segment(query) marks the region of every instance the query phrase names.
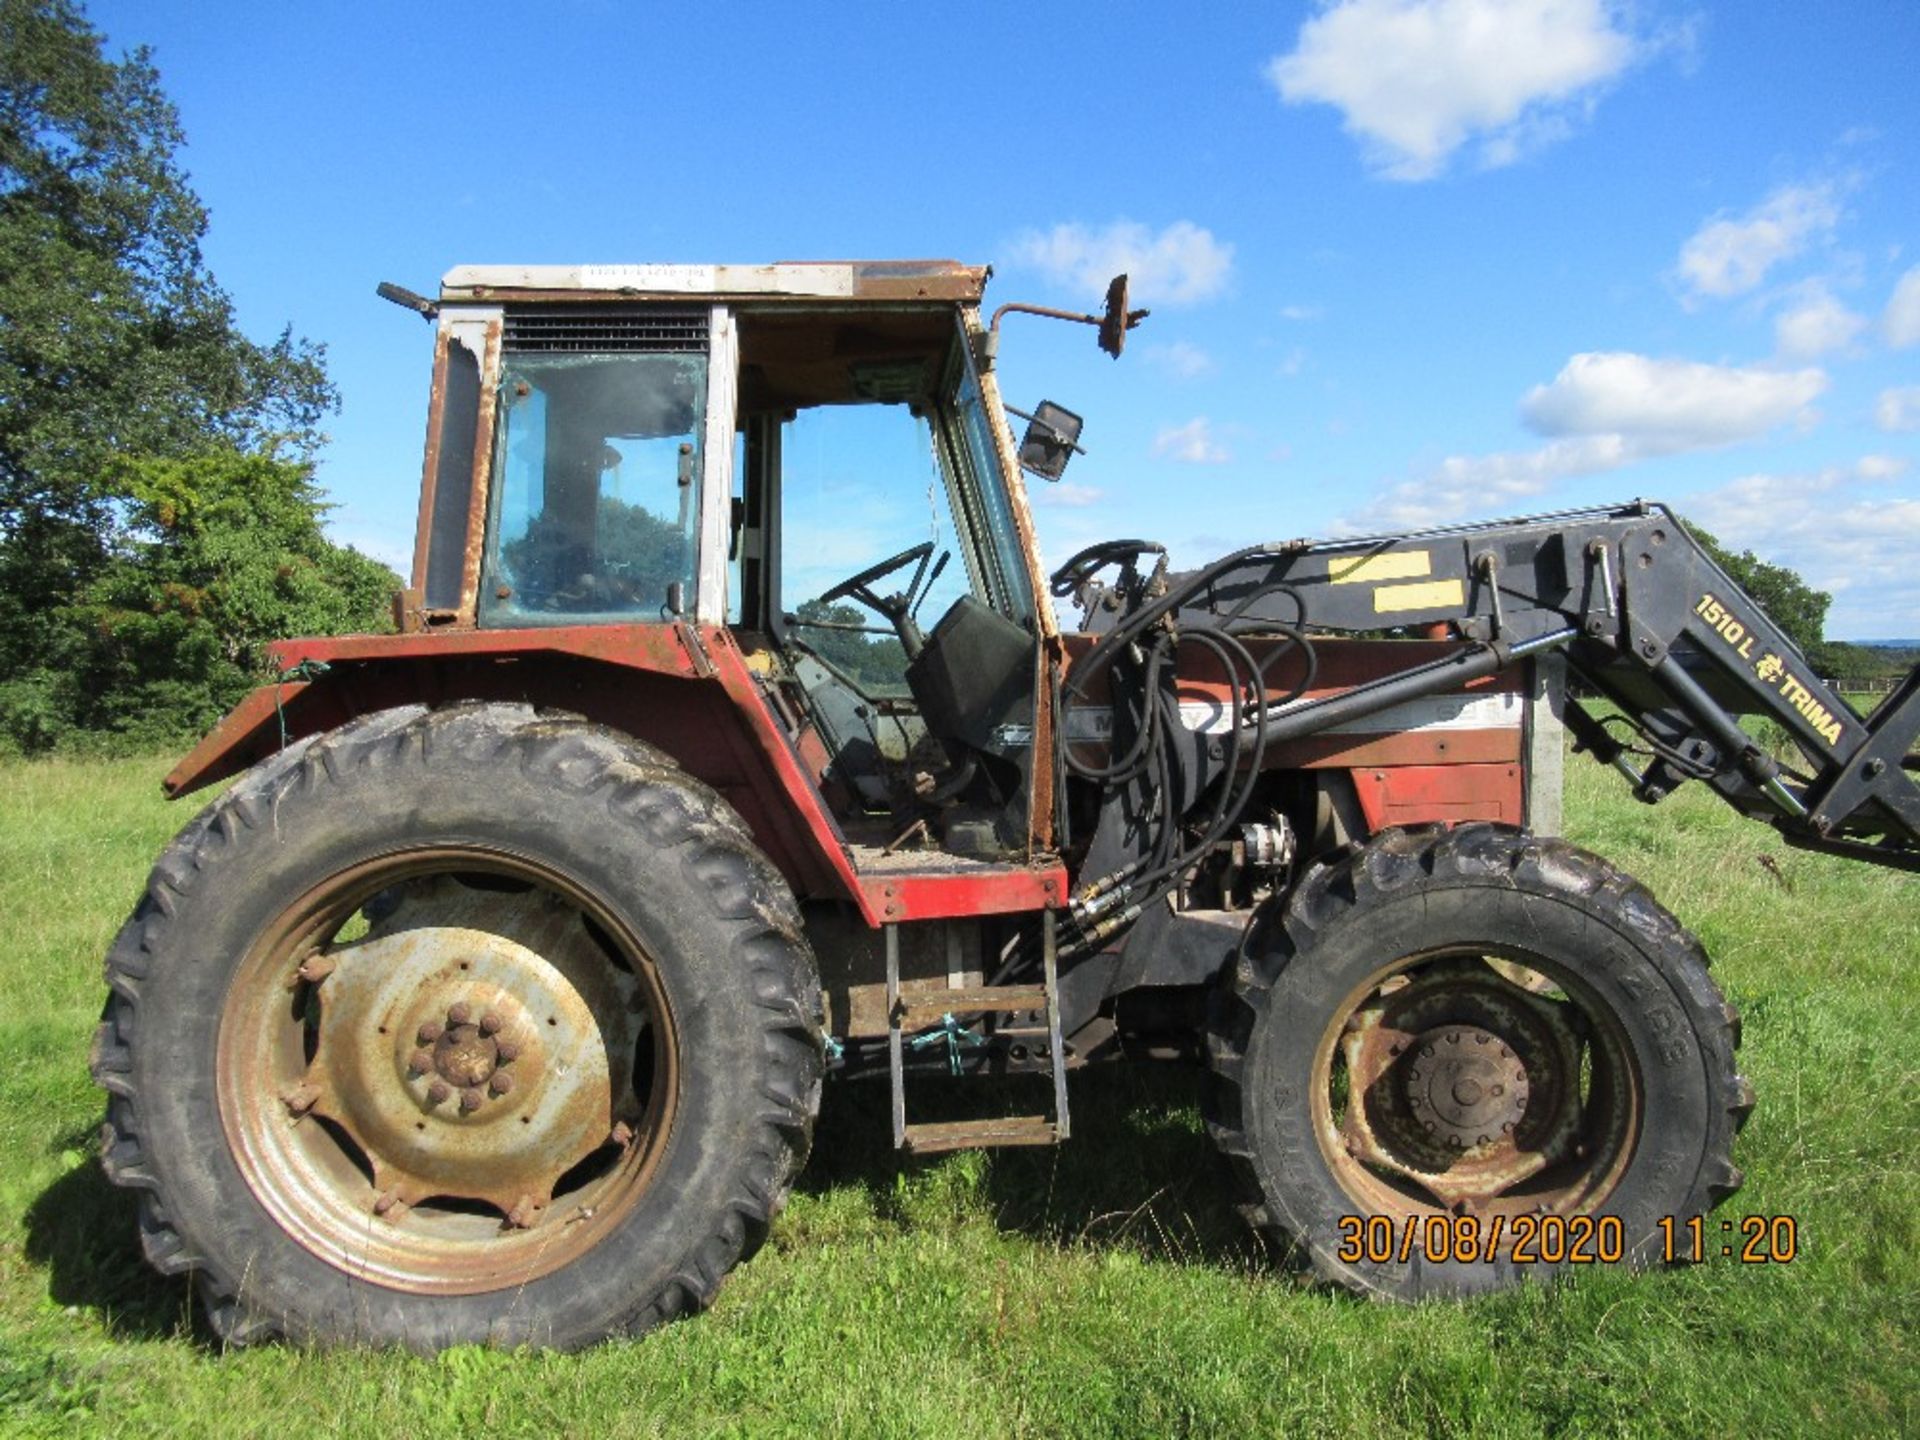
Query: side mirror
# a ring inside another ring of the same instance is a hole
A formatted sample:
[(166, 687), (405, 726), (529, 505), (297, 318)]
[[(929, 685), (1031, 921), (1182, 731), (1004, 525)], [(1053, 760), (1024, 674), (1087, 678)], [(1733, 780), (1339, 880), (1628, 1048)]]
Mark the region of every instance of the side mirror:
[(1023, 415), (1029, 422), (1020, 446), (1018, 459), (1022, 469), (1047, 480), (1056, 481), (1061, 477), (1073, 453), (1081, 450), (1077, 443), (1083, 424), (1081, 417), (1049, 401), (1042, 401), (1032, 415)]

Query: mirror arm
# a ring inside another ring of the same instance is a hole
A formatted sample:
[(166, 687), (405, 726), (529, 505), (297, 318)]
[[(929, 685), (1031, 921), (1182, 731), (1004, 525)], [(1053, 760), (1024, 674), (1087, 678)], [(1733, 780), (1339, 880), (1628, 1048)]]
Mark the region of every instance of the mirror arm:
[[(1075, 312), (1011, 301), (1001, 306), (993, 313), (977, 359), (982, 370), (993, 370), (997, 356), (1000, 325), (1004, 317), (1011, 313), (1026, 314), (1105, 328), (1109, 322), (1106, 316)], [(1151, 313), (1146, 309), (1124, 311), (1124, 331), (1133, 329)]]

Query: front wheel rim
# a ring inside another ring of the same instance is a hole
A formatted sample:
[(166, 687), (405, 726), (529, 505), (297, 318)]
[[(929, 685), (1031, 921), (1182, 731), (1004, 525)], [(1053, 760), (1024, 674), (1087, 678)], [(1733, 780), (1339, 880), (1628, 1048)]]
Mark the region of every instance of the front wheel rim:
[(1616, 1193), (1630, 1164), (1643, 1124), (1645, 1086), (1631, 1043), (1612, 1011), (1585, 982), (1559, 961), (1520, 949), (1468, 946), (1422, 952), (1379, 968), (1339, 1006), (1316, 1047), (1311, 1084), (1313, 1134), (1334, 1177), (1361, 1213), (1408, 1221), (1444, 1214), (1481, 1217), (1594, 1213)]

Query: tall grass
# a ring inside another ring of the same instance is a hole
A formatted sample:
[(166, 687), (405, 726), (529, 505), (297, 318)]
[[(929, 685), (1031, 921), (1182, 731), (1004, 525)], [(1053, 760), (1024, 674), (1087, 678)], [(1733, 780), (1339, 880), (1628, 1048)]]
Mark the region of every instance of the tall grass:
[(139, 1258), (131, 1203), (100, 1178), (91, 1135), (102, 1105), (84, 1070), (104, 951), (155, 853), (187, 814), (158, 801), (156, 763), (0, 765), (0, 1334), (0, 1429), (14, 1433), (627, 1435), (860, 1433), (933, 1436), (1343, 1433), (1421, 1435), (1912, 1433), (1919, 1426), (1920, 1088), (1913, 1031), (1920, 929), (1915, 879), (1792, 851), (1699, 792), (1648, 810), (1623, 797), (1608, 771), (1573, 761), (1569, 802), (1572, 836), (1640, 875), (1702, 936), (1746, 1022), (1743, 1060), (1761, 1103), (1736, 1152), (1749, 1183), (1722, 1214), (1792, 1214), (1802, 1251), (1790, 1265), (1753, 1267), (1726, 1260), (1640, 1277), (1590, 1274), (1466, 1305), (1382, 1308), (1304, 1286), (1266, 1266), (1232, 1212), (1230, 1190), (1199, 1125), (1192, 1074), (1109, 1070), (1074, 1077), (1074, 1140), (1060, 1150), (899, 1161), (886, 1145), (884, 1094), (855, 1086), (829, 1090), (814, 1160), (765, 1251), (733, 1277), (712, 1314), (643, 1339), (568, 1357), (459, 1350), (435, 1359), (275, 1348), (222, 1354), (199, 1327), (185, 1284), (154, 1275)]

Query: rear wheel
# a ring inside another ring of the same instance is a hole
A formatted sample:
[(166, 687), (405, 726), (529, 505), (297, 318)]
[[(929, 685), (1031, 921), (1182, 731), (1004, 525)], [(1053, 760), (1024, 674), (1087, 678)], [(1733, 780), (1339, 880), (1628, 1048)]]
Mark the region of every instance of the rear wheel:
[(626, 736), (515, 706), (477, 705), (372, 715), (256, 770), (193, 823), (157, 865), (147, 895), (115, 945), (94, 1073), (110, 1092), (105, 1161), (114, 1180), (141, 1189), (147, 1253), (165, 1270), (194, 1270), (223, 1337), (402, 1343), (424, 1350), (473, 1341), (571, 1346), (642, 1328), (709, 1301), (726, 1269), (756, 1246), (803, 1159), (818, 1101), (818, 986), (790, 895), (720, 799)]
[(1739, 1186), (1729, 1149), (1752, 1098), (1733, 1066), (1738, 1022), (1710, 980), (1698, 944), (1645, 890), (1592, 854), (1497, 826), (1470, 825), (1451, 830), (1387, 831), (1339, 863), (1316, 868), (1254, 940), (1214, 1018), (1209, 1127), (1242, 1176), (1252, 1217), (1329, 1280), (1400, 1300), (1484, 1292), (1569, 1262), (1644, 1263), (1661, 1258), (1661, 1218), (1699, 1215)]

